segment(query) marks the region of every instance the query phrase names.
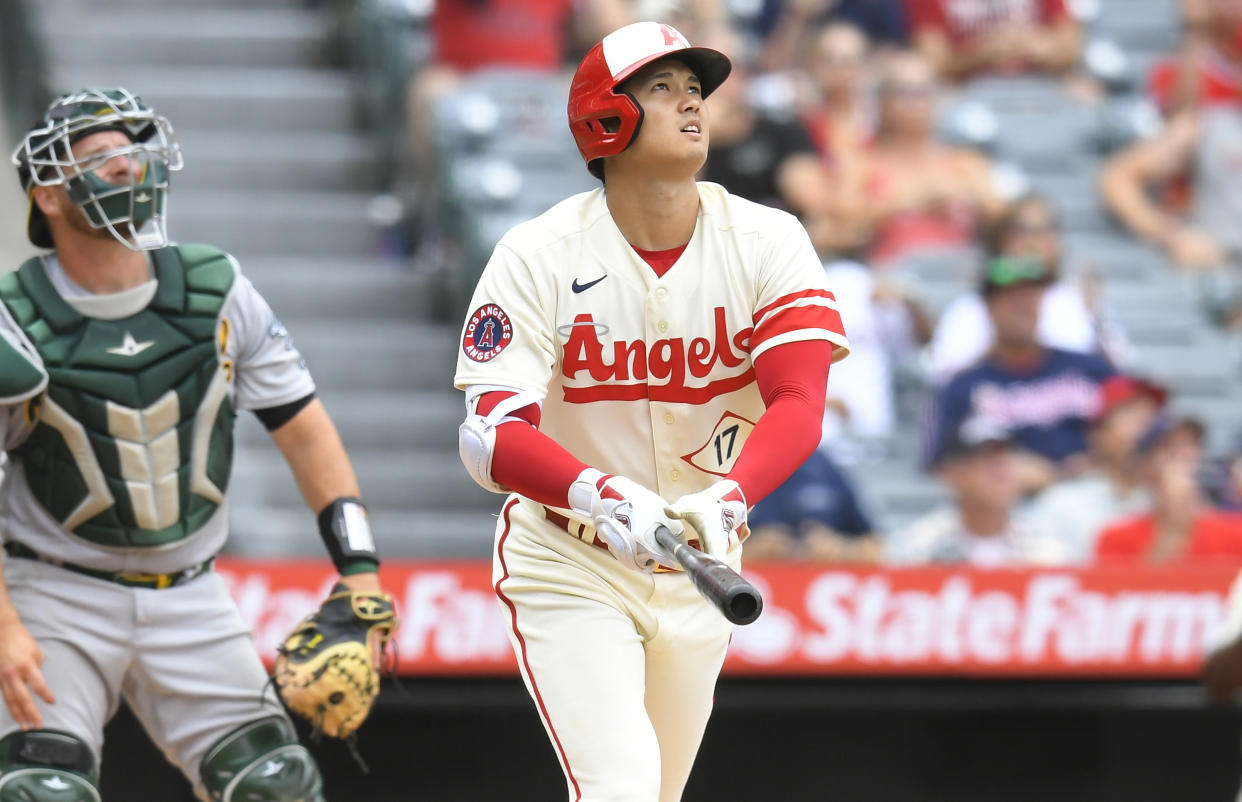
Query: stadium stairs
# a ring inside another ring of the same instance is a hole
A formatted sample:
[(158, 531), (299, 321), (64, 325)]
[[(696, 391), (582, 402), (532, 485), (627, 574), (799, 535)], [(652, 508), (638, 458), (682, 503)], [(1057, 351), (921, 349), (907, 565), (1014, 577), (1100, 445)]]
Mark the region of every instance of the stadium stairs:
[[(461, 469), (456, 453), (456, 429), (462, 409), (460, 396), (450, 390), (457, 328), (431, 322), (439, 296), (435, 280), (384, 254), (384, 234), (369, 214), (376, 164), (372, 141), (359, 127), (360, 89), (345, 65), (344, 44), (329, 12), (291, 0), (41, 0), (36, 6), (47, 39), (52, 85), (58, 89), (121, 85), (133, 90), (172, 121), (185, 151), (185, 170), (174, 178), (169, 230), (176, 241), (213, 243), (237, 255), (245, 273), (267, 298), (305, 356), (352, 457), (382, 552), (395, 556), (487, 554), (498, 499), (477, 488)], [(238, 448), (234, 466), (231, 553), (259, 556), (322, 556), (315, 525), (279, 453), (251, 414), (238, 418)]]

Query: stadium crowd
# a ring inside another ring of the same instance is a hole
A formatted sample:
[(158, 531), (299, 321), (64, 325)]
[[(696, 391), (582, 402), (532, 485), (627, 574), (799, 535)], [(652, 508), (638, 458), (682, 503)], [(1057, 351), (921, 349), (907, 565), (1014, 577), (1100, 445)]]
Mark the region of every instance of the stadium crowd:
[[(516, 68), (563, 80), (587, 43), (634, 18), (659, 18), (733, 57), (734, 74), (710, 100), (712, 149), (701, 177), (750, 199), (786, 209), (801, 218), (824, 261), (854, 353), (830, 375), (822, 446), (798, 473), (753, 511), (748, 556), (870, 563), (1079, 564), (1097, 560), (1169, 562), (1242, 555), (1242, 445), (1213, 454), (1207, 444), (1233, 439), (1177, 405), (1179, 388), (1153, 381), (1086, 253), (1067, 259), (1062, 239), (1067, 216), (1056, 193), (1033, 191), (1020, 159), (1000, 164), (971, 90), (1052, 92), (1063, 109), (1101, 109), (1118, 90), (1117, 74), (1085, 44), (1100, 4), (1070, 0), (686, 0), (677, 4), (615, 0), (438, 0), (430, 14), (431, 57), (408, 78), (403, 164), (393, 186), (412, 203), (411, 246), (443, 248), (444, 140), (436, 138), (444, 101), (477, 76)], [(1242, 1), (1184, 0), (1182, 42), (1149, 65), (1131, 63), (1130, 95), (1143, 95), (1163, 119), (1153, 130), (1131, 130), (1108, 148), (1096, 181), (1109, 232), (1151, 244), (1168, 256), (1163, 269), (1191, 277), (1202, 318), (1225, 332), (1242, 327), (1237, 275), (1242, 249), (1237, 221), (1242, 205)], [(904, 461), (943, 487), (942, 504), (887, 531), (868, 510), (867, 467)], [(954, 288), (946, 298), (923, 292), (929, 286)], [(570, 152), (565, 169), (581, 170)]]

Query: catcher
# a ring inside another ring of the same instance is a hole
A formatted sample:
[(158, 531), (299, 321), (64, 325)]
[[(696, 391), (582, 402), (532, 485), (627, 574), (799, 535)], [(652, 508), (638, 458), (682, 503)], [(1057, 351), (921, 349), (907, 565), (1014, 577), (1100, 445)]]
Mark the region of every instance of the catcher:
[(320, 772), (272, 692), (248, 630), (211, 562), (227, 538), (227, 502), (236, 409), (253, 410), (288, 461), (341, 577), (335, 593), (294, 632), (282, 651), (275, 680), (292, 707), (329, 735), (348, 736), (363, 721), (376, 694), (378, 654), (395, 626), (392, 601), (379, 590), (376, 550), (350, 462), (301, 358), (269, 307), (228, 254), (207, 245), (178, 245), (167, 240), (164, 214), (171, 174), (183, 165), (170, 123), (125, 89), (80, 91), (57, 99), (15, 150), (13, 161), (29, 201), (28, 237), (45, 252), (0, 278), (0, 439), (9, 458), (0, 495), (0, 527), (5, 555), (0, 607), (0, 802), (96, 802), (102, 731), (123, 697), (166, 756), (188, 777), (201, 800), (323, 800)]

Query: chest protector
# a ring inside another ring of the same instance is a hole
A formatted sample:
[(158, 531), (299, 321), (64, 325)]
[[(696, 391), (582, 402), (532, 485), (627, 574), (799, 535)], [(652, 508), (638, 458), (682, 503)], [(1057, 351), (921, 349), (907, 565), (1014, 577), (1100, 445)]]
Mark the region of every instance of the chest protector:
[(28, 408), (38, 423), (18, 451), (30, 489), (43, 508), (68, 531), (93, 543), (114, 547), (156, 547), (185, 538), (202, 526), (223, 501), (231, 469), (235, 412), (226, 394), (232, 366), (223, 357), (229, 325), (220, 312), (235, 277), (234, 265), (221, 251), (202, 245), (180, 245), (152, 251), (158, 288), (149, 306), (131, 316), (114, 321), (85, 317), (68, 305), (55, 290), (36, 257), (15, 272), (0, 277), (0, 299), (39, 353), (49, 376), (47, 391)]

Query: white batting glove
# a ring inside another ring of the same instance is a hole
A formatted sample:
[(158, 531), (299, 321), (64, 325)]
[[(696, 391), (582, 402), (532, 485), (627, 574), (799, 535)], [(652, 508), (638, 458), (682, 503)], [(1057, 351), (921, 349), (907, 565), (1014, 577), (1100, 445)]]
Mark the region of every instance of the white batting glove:
[(739, 485), (734, 480), (722, 480), (699, 492), (687, 494), (663, 509), (667, 515), (680, 520), (689, 527), (691, 535), (696, 536), (705, 552), (723, 560), (728, 552), (732, 536), (745, 525), (747, 518), (747, 504)]
[(669, 568), (677, 565), (675, 558), (658, 545), (655, 538), (655, 527), (664, 525), (680, 538), (685, 530), (679, 522), (666, 516), (664, 510), (667, 503), (662, 497), (625, 477), (605, 474), (591, 467), (584, 470), (569, 489), (570, 506), (576, 514), (590, 520), (614, 557), (626, 567), (649, 573), (659, 564)]

